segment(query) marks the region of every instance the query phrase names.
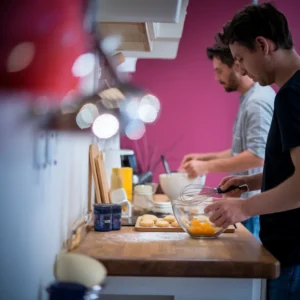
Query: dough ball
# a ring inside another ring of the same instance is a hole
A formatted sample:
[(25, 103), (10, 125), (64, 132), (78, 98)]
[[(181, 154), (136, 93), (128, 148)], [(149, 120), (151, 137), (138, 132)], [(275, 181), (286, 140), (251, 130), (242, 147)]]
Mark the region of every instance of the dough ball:
[(181, 227), (178, 223), (177, 221), (173, 221), (171, 224), (172, 227), (176, 227), (180, 228)]
[(147, 220), (148, 219), (144, 220), (143, 219), (141, 220), (139, 225), (142, 227), (153, 227), (154, 225), (154, 221), (149, 219)]
[(169, 227), (169, 222), (168, 222), (164, 220), (160, 221), (157, 221), (155, 225), (158, 227)]
[(146, 214), (142, 216), (142, 220), (151, 220), (155, 222), (158, 218), (157, 217), (153, 215)]
[(164, 220), (170, 223), (174, 222), (175, 221), (176, 221), (175, 217), (173, 215), (169, 215), (165, 217), (164, 216)]
[(157, 220), (153, 221), (156, 223), (160, 221), (164, 221), (165, 220), (161, 218), (157, 218)]

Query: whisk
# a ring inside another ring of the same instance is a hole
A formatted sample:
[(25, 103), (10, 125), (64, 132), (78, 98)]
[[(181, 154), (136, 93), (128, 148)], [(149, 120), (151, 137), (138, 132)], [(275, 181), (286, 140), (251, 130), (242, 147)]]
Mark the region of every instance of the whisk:
[(223, 191), (220, 187), (214, 188), (209, 187), (197, 184), (191, 184), (182, 189), (179, 199), (183, 201), (196, 201), (198, 204), (198, 200), (200, 203), (215, 195), (228, 193), (230, 191), (238, 189), (245, 192), (249, 191), (248, 185), (246, 184), (241, 185), (237, 186), (231, 186), (227, 189)]

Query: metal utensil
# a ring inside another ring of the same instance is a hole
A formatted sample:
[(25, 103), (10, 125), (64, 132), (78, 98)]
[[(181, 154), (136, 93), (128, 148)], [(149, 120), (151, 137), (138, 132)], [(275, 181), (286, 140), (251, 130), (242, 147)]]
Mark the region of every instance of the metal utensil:
[[(181, 191), (180, 200), (185, 201), (191, 201), (193, 205), (202, 203), (203, 202), (209, 198), (215, 195), (222, 194), (224, 194), (233, 190), (238, 189), (242, 191), (248, 192), (249, 188), (247, 184), (243, 184), (245, 185), (234, 186), (230, 186), (227, 190), (223, 190), (219, 187), (215, 188), (211, 188), (206, 186), (196, 185), (189, 185), (187, 186)], [(237, 224), (233, 224), (236, 230), (237, 228)]]
[(247, 183), (242, 185), (236, 186), (231, 186), (227, 189), (223, 191), (220, 187), (214, 188), (198, 185), (189, 185), (184, 188), (181, 192), (180, 196), (180, 200), (187, 201), (191, 201), (202, 202), (211, 197), (215, 195), (228, 193), (229, 192), (238, 189), (247, 193), (249, 190)]
[(166, 173), (168, 174), (172, 174), (171, 173), (168, 162), (167, 163), (166, 159), (164, 155), (161, 155), (161, 159)]

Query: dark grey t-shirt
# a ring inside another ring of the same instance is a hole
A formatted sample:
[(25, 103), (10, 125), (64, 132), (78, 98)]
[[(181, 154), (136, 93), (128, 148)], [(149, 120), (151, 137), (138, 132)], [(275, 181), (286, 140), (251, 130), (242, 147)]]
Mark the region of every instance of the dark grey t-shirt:
[[(234, 156), (246, 150), (247, 150), (259, 157), (264, 159), (265, 155), (265, 151), (268, 134), (273, 115), (274, 105), (274, 101), (276, 94), (274, 90), (269, 86), (263, 87), (256, 83), (240, 98), (240, 105), (233, 129), (232, 154)], [(264, 170), (262, 167), (244, 171), (244, 172), (233, 173), (232, 175), (250, 175), (260, 173)], [(246, 198), (260, 191), (242, 194), (242, 198)]]

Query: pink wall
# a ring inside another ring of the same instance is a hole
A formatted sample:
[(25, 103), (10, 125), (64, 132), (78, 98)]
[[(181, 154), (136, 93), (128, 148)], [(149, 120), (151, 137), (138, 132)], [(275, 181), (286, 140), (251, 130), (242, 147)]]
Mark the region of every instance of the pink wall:
[[(176, 170), (184, 154), (195, 152), (206, 152), (222, 150), (231, 147), (232, 127), (238, 107), (238, 93), (225, 93), (223, 87), (215, 81), (211, 63), (207, 58), (205, 49), (214, 43), (213, 37), (221, 28), (224, 23), (238, 10), (251, 1), (241, 0), (222, 1), (218, 0), (190, 0), (186, 22), (177, 57), (173, 60), (138, 60), (136, 73), (132, 75), (135, 82), (146, 87), (161, 100), (162, 112), (159, 121), (147, 127), (147, 135), (138, 142), (129, 141), (125, 138), (122, 139), (122, 147), (135, 149), (140, 160), (141, 156), (145, 167), (149, 156), (154, 156), (152, 162), (159, 159), (160, 154), (165, 154), (172, 169)], [(286, 12), (294, 33), (299, 31), (299, 22), (295, 13), (296, 0), (285, 1), (281, 0), (278, 6)], [(207, 185), (215, 186), (225, 174), (208, 174)], [(160, 163), (155, 170), (155, 180), (157, 180), (157, 174), (162, 173), (163, 169)], [(300, 43), (298, 36), (296, 42)], [(173, 143), (177, 145), (172, 147)], [(165, 152), (170, 147), (169, 151)]]

